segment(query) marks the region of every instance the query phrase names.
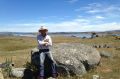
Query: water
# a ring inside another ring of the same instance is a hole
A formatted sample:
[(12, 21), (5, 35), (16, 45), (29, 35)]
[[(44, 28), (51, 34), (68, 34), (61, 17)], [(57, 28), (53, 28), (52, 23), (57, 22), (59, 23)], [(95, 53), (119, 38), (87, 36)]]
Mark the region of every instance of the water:
[(13, 36), (21, 36), (32, 37), (36, 37), (36, 35), (30, 34), (13, 34)]
[[(50, 34), (48, 35), (55, 36), (64, 36), (73, 37), (86, 38), (91, 38), (91, 33), (69, 33), (65, 34), (57, 33), (58, 34), (53, 33), (55, 34)], [(23, 33), (19, 34), (21, 33), (17, 34), (12, 34), (15, 36), (20, 36), (33, 37), (37, 37), (37, 35), (33, 34), (29, 34)], [(112, 34), (110, 35), (116, 36), (120, 36), (120, 34)], [(99, 36), (103, 36), (102, 35), (104, 36), (105, 35), (103, 34)]]
[[(64, 36), (73, 37), (77, 37), (84, 38), (82, 37), (89, 38), (91, 37), (91, 34), (85, 33), (69, 33), (65, 34), (59, 33), (53, 33), (55, 34), (50, 34), (48, 35), (55, 36)], [(32, 37), (36, 37), (36, 35), (34, 34), (22, 33), (14, 33), (11, 35), (16, 36), (21, 36)]]
[[(59, 35), (64, 36), (73, 37), (77, 37), (84, 38), (82, 37), (90, 38), (91, 36), (91, 34), (83, 33), (72, 33), (68, 34), (55, 34), (59, 36)], [(54, 35), (53, 34), (53, 36), (54, 36)]]
[[(71, 33), (69, 34), (50, 34), (48, 35), (55, 36), (64, 36), (73, 37), (77, 37), (84, 38), (82, 37), (90, 38), (91, 36), (91, 34), (85, 34), (81, 33), (83, 34), (78, 33), (80, 34)], [(23, 36), (32, 37), (36, 37), (36, 35), (32, 34), (12, 34), (15, 36)]]
[(114, 36), (120, 36), (120, 34), (111, 34)]
[[(91, 33), (51, 33), (48, 35), (55, 36), (64, 36), (73, 37), (86, 38), (91, 38)], [(1, 34), (7, 35), (20, 36), (33, 37), (34, 37), (38, 36), (32, 33), (25, 33), (15, 32), (13, 33), (0, 33)], [(120, 34), (112, 34), (110, 35), (116, 36), (120, 36)], [(101, 36), (105, 34), (100, 35), (99, 33), (100, 37)]]

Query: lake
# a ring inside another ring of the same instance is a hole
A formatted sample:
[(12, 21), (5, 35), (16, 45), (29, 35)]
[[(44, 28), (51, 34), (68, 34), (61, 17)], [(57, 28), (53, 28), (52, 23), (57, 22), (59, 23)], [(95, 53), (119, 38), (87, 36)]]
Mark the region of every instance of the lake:
[[(48, 35), (55, 36), (64, 36), (73, 37), (77, 37), (84, 38), (82, 37), (90, 38), (91, 36), (91, 34), (78, 33), (72, 33), (68, 34), (70, 33), (65, 34), (61, 34), (57, 33), (58, 34), (53, 33), (55, 34), (50, 34)], [(23, 36), (32, 37), (36, 37), (36, 35), (34, 34), (30, 34), (20, 33), (22, 34), (18, 33), (17, 34), (15, 33), (14, 32), (13, 36)]]
[[(54, 36), (64, 36), (73, 37), (86, 38), (91, 38), (91, 33), (79, 33), (81, 32), (77, 33), (71, 33), (73, 32), (69, 33), (49, 33), (49, 35)], [(0, 33), (0, 35), (6, 35), (11, 36), (9, 35), (16, 36), (21, 36), (32, 37), (36, 37), (36, 34), (34, 33), (27, 33), (17, 32), (14, 32), (10, 33)], [(112, 34), (102, 33), (98, 33), (99, 36), (114, 35), (112, 36), (120, 36), (120, 34)]]

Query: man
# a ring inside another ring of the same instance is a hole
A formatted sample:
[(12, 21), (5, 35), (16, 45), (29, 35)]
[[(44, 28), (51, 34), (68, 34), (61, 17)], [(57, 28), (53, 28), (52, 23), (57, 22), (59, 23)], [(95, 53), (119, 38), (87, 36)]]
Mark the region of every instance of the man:
[(53, 61), (52, 66), (52, 75), (55, 79), (56, 75), (55, 62), (50, 51), (50, 46), (52, 46), (52, 41), (51, 37), (47, 34), (48, 30), (46, 27), (42, 26), (41, 27), (39, 30), (39, 33), (37, 37), (38, 45), (40, 56), (40, 68), (39, 79), (44, 79), (44, 75), (45, 77), (44, 72), (44, 66), (45, 68), (44, 63), (46, 55), (50, 58), (48, 59), (51, 59)]

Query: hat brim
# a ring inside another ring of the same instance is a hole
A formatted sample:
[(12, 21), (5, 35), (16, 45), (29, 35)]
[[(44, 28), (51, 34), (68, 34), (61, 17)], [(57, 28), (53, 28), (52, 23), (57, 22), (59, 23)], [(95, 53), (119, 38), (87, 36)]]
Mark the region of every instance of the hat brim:
[(38, 31), (48, 31), (48, 29), (41, 29)]

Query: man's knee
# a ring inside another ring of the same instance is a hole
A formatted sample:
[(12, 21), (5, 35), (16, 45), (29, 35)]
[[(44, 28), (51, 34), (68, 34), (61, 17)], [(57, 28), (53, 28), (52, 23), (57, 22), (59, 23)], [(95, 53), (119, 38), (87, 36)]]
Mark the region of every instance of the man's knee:
[(43, 66), (44, 66), (44, 62), (40, 62), (40, 65)]

